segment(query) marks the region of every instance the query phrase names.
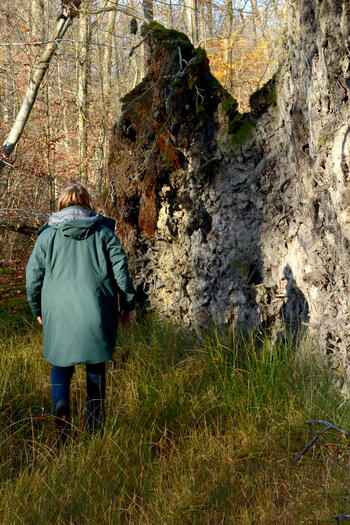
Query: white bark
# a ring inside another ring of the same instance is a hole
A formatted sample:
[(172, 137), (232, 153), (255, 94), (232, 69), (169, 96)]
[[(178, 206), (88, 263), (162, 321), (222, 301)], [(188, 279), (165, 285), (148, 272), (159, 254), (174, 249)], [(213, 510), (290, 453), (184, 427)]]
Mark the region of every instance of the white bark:
[(103, 77), (104, 91), (108, 92), (111, 87), (111, 72), (112, 42), (112, 37), (114, 33), (115, 29), (115, 16), (116, 12), (111, 10), (108, 14), (108, 18), (106, 28), (106, 34), (105, 39), (106, 47), (104, 48), (103, 69)]
[(43, 40), (44, 36), (44, 0), (32, 0), (31, 7), (31, 35), (33, 39)]
[(194, 45), (198, 45), (197, 44), (199, 40), (198, 29), (198, 0), (185, 0), (184, 4), (187, 30), (187, 34)]
[(68, 11), (64, 10), (59, 18), (52, 41), (48, 43), (34, 68), (30, 82), (19, 112), (12, 128), (2, 147), (2, 152), (6, 157), (12, 152), (20, 137), (30, 114), (37, 96), (37, 94), (52, 57), (59, 44), (59, 40), (62, 39), (72, 22), (73, 17)]
[(199, 11), (198, 15), (199, 21), (199, 36), (198, 40), (200, 41), (204, 41), (205, 43), (206, 37), (206, 27), (204, 9), (204, 5), (205, 5), (203, 0), (199, 0)]

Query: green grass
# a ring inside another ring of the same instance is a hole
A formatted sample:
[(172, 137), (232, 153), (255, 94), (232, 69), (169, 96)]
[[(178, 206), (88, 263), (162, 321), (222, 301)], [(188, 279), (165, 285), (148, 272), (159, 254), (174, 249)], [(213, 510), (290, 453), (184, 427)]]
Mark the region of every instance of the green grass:
[(252, 336), (242, 339), (231, 332), (221, 333), (214, 330), (200, 340), (185, 330), (150, 316), (140, 322), (120, 330), (115, 364), (107, 367), (107, 419), (104, 431), (90, 437), (83, 429), (85, 387), (82, 367), (78, 367), (72, 384), (72, 408), (77, 439), (62, 451), (57, 445), (50, 409), (49, 365), (41, 357), (42, 336), (40, 328), (30, 321), (23, 321), (20, 330), (14, 330), (13, 320), (1, 319), (0, 405), (0, 523), (5, 524), (184, 524), (316, 524), (333, 523), (332, 514), (349, 512), (350, 481), (348, 445), (340, 434), (328, 433), (320, 446), (307, 453), (298, 466), (292, 460), (307, 441), (306, 419), (325, 419), (345, 428), (350, 428), (349, 405), (332, 386), (329, 375), (317, 362), (315, 350), (307, 343), (297, 354), (288, 343), (275, 345), (267, 338)]

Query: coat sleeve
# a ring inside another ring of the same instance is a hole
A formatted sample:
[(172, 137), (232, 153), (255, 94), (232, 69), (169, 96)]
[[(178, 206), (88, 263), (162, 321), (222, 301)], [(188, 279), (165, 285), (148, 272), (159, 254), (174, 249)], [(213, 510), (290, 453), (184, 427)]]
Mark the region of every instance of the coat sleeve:
[(46, 252), (44, 244), (44, 236), (40, 235), (34, 247), (26, 268), (26, 287), (27, 299), (32, 312), (35, 317), (41, 316), (41, 290), (45, 274), (45, 264)]
[(125, 311), (130, 311), (134, 309), (135, 305), (135, 301), (134, 301), (136, 292), (129, 274), (126, 255), (121, 246), (120, 242), (110, 229), (107, 234), (106, 243), (108, 253), (112, 266), (115, 280), (121, 292), (121, 308)]

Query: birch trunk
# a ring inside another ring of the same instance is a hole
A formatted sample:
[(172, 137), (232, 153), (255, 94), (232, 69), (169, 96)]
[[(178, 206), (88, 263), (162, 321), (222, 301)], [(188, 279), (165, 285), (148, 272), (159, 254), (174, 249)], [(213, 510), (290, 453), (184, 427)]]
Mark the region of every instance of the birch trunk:
[(198, 0), (185, 0), (184, 4), (186, 21), (187, 31), (189, 37), (193, 44), (193, 45), (197, 45), (199, 39), (198, 30)]
[(32, 0), (31, 9), (31, 35), (33, 40), (41, 41), (44, 36), (44, 0)]
[(199, 41), (203, 41), (205, 47), (206, 35), (206, 26), (205, 19), (204, 6), (204, 2), (203, 0), (199, 0), (199, 34), (198, 39)]
[(0, 158), (0, 170), (6, 165), (6, 160), (14, 149), (23, 131), (36, 99), (38, 91), (44, 76), (49, 66), (52, 57), (58, 46), (58, 42), (64, 35), (72, 22), (74, 15), (64, 9), (60, 16), (53, 36), (50, 42), (46, 46), (42, 54), (34, 68), (32, 76), (19, 112), (12, 128), (1, 149), (2, 157), (2, 161)]

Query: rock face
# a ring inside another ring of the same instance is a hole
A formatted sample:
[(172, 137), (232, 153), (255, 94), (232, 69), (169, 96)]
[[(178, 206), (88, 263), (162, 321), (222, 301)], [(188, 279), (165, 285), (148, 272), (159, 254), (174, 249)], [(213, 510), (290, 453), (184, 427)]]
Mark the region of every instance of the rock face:
[(290, 7), (285, 33), (285, 60), (275, 77), (251, 98), (252, 113), (240, 115), (234, 100), (211, 75), (205, 53), (200, 49), (194, 50), (185, 36), (153, 23), (145, 29), (148, 35), (149, 70), (143, 82), (124, 98), (123, 114), (115, 129), (110, 160), (111, 197), (108, 211), (116, 217), (118, 233), (129, 255), (136, 284), (141, 284), (152, 307), (176, 320), (195, 326), (204, 326), (213, 320), (219, 323), (230, 321), (249, 328), (262, 323), (275, 325), (284, 322), (296, 332), (303, 323), (313, 329), (337, 369), (347, 370), (350, 341), (350, 254), (349, 94), (350, 90), (350, 3), (346, 0), (294, 0)]

